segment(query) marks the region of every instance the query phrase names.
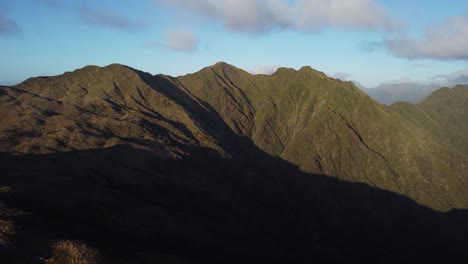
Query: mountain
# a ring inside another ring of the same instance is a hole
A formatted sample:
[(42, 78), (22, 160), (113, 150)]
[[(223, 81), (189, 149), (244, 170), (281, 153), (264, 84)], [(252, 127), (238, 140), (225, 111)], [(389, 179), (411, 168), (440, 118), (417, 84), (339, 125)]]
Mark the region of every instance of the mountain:
[(405, 102), (398, 102), (392, 105), (391, 108), (412, 123), (425, 129), (438, 140), (443, 143), (451, 146), (461, 152), (468, 155), (468, 86), (459, 85), (452, 88), (442, 88), (434, 92), (421, 102), (417, 104), (413, 104)]
[[(45, 153), (91, 149), (114, 146), (130, 140), (133, 145), (154, 148), (161, 156), (176, 157), (181, 150), (175, 146), (182, 144), (189, 146), (196, 145), (223, 152), (210, 135), (196, 124), (198, 118), (189, 115), (182, 106), (166, 97), (159, 91), (148, 85), (135, 70), (118, 65), (111, 65), (104, 68), (91, 66), (60, 76), (29, 79), (15, 87), (5, 87), (2, 91), (2, 109), (3, 117), (0, 123), (3, 139), (0, 149), (5, 152), (20, 153)], [(149, 146), (140, 142), (151, 142)], [(125, 87), (124, 91), (119, 87)]]
[(218, 63), (199, 72), (173, 79), (173, 83), (210, 105), (223, 119), (235, 133), (241, 136), (251, 138), (256, 145), (270, 155), (277, 156), (299, 166), (305, 172), (332, 175), (341, 179), (353, 182), (362, 182), (372, 186), (402, 194), (430, 207), (444, 210), (454, 207), (467, 207), (468, 197), (464, 194), (468, 186), (466, 180), (468, 160), (466, 156), (439, 143), (437, 139), (423, 136), (420, 129), (386, 107), (379, 104), (362, 92), (350, 82), (345, 82), (329, 78), (324, 74), (309, 67), (303, 67), (298, 71), (282, 68), (272, 75), (252, 75), (227, 63)]
[(153, 75), (119, 64), (104, 67), (90, 66), (54, 77), (31, 78), (16, 86), (0, 87), (0, 261), (7, 263), (303, 263), (370, 263), (463, 261), (468, 258), (465, 248), (468, 237), (466, 188), (467, 156), (442, 143), (423, 129), (404, 119), (390, 109), (375, 102), (349, 82), (336, 81), (309, 67), (296, 70), (282, 68), (272, 75), (252, 75), (227, 63), (218, 63), (196, 73), (176, 78), (164, 75)]
[(405, 101), (413, 103), (418, 103), (424, 99), (432, 92), (441, 87), (436, 84), (429, 84), (407, 83), (388, 83), (386, 84), (382, 84), (377, 87), (373, 88), (361, 88), (363, 91), (375, 100), (383, 104), (390, 105), (398, 101)]

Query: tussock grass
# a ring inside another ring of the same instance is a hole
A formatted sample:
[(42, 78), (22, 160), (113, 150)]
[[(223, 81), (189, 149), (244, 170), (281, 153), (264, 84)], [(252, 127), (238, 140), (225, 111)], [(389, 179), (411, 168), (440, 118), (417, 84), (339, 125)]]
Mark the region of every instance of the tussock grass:
[(101, 263), (101, 257), (99, 253), (94, 249), (81, 242), (77, 241), (62, 240), (56, 243), (53, 248), (53, 252), (51, 257), (45, 260), (45, 263), (50, 264), (96, 264)]

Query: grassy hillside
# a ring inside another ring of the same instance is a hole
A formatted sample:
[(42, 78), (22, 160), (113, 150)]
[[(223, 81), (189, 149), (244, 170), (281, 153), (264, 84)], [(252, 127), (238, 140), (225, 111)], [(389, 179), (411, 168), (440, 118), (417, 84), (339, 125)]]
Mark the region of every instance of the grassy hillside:
[(467, 156), (441, 145), (424, 130), (367, 97), (351, 83), (333, 80), (307, 66), (299, 70), (280, 69), (273, 75), (252, 75), (222, 62), (193, 74), (178, 78), (162, 75), (155, 76), (118, 64), (102, 67), (90, 66), (55, 77), (32, 78), (16, 86), (0, 88), (0, 263), (142, 263), (429, 263), (454, 262), (468, 258), (465, 246), (468, 242), (467, 210), (468, 204), (466, 194)]
[(397, 192), (411, 197), (419, 202), (441, 209), (453, 207), (464, 207), (468, 202), (468, 197), (464, 194), (467, 187), (467, 157), (441, 144), (432, 137), (426, 137), (420, 129), (370, 98), (351, 83), (329, 78), (324, 74), (306, 66), (298, 70), (281, 68), (273, 75), (252, 75), (227, 63), (219, 63), (198, 72), (177, 78), (174, 82), (198, 98), (210, 104), (237, 134), (251, 138), (256, 145), (268, 153), (282, 158), (300, 166), (303, 171), (332, 175), (348, 181), (367, 183), (372, 186)]
[(425, 129), (435, 136), (439, 141), (451, 146), (464, 154), (468, 154), (468, 87), (459, 85), (452, 88), (442, 88), (434, 92), (419, 104), (413, 104), (402, 102), (395, 103), (391, 107), (392, 109), (411, 122)]
[(1, 108), (0, 132), (2, 136), (0, 150), (17, 153), (48, 153), (58, 151), (80, 150), (107, 147), (123, 143), (130, 143), (140, 145), (140, 141), (151, 142), (151, 146), (141, 146), (158, 149), (162, 156), (177, 156), (179, 151), (176, 147), (179, 144), (203, 146), (223, 152), (214, 139), (198, 125), (197, 116), (190, 116), (181, 104), (175, 102), (164, 95), (162, 90), (158, 90), (146, 83), (140, 75), (142, 73), (121, 65), (114, 64), (103, 68), (91, 66), (55, 77), (31, 78), (17, 86), (2, 88)]

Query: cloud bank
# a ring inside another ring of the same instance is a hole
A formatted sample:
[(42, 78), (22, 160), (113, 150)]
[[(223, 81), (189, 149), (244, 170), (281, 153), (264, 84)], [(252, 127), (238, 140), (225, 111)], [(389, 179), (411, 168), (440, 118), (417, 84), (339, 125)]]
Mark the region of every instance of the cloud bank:
[(170, 31), (166, 32), (166, 43), (167, 47), (175, 51), (187, 52), (191, 52), (195, 51), (198, 46), (198, 39), (192, 31), (188, 30), (172, 30), (174, 31)]
[(391, 28), (392, 24), (385, 9), (374, 0), (295, 0), (291, 1), (287, 0), (226, 0), (222, 1), (218, 0), (156, 0), (157, 3), (162, 3), (180, 10), (206, 18), (210, 20), (219, 22), (226, 28), (232, 31), (255, 33), (263, 33), (273, 29), (288, 29), (302, 31), (313, 31), (328, 27), (334, 27), (344, 29), (362, 29), (387, 30)]
[(18, 27), (16, 23), (13, 21), (5, 17), (4, 14), (0, 13), (0, 36), (3, 35), (8, 35), (13, 34), (18, 31)]
[(162, 42), (158, 42), (150, 43), (151, 46), (162, 47), (178, 52), (183, 52), (190, 53), (196, 51), (198, 47), (199, 42), (198, 38), (192, 31), (184, 29), (177, 29), (173, 30), (168, 30), (164, 35), (164, 39)]
[(442, 60), (468, 60), (468, 12), (465, 16), (451, 17), (436, 27), (428, 29), (421, 38), (416, 38), (403, 35), (390, 39), (384, 40), (383, 45), (393, 54), (397, 56), (412, 59), (424, 58)]
[(61, 4), (59, 0), (39, 0), (37, 1), (45, 6), (50, 7), (57, 7)]
[(275, 73), (277, 69), (281, 67), (280, 65), (257, 65), (249, 72), (252, 74), (265, 74), (269, 75)]
[(448, 85), (464, 84), (468, 84), (468, 69), (464, 70), (463, 70), (448, 74), (435, 76), (434, 79), (440, 79), (444, 80), (444, 83)]
[(346, 81), (352, 76), (348, 73), (338, 72), (335, 73), (330, 75), (330, 77), (344, 81)]
[(82, 20), (90, 24), (98, 26), (106, 27), (119, 30), (128, 31), (135, 31), (144, 28), (145, 24), (139, 21), (135, 21), (124, 15), (116, 13), (110, 10), (98, 9), (93, 9), (87, 6), (83, 6), (78, 9), (78, 13)]

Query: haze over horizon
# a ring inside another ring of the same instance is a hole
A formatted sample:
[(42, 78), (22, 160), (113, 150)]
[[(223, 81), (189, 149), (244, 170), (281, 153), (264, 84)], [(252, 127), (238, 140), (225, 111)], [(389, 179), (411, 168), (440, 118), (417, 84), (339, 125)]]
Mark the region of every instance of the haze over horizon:
[(278, 66), (298, 69), (304, 65), (308, 65), (333, 77), (357, 82), (366, 87), (374, 87), (384, 83), (406, 82), (447, 84), (468, 83), (468, 3), (462, 0), (446, 1), (427, 1), (351, 0), (347, 1), (327, 0), (228, 0), (224, 1), (206, 0), (147, 0), (135, 2), (130, 1), (46, 0), (21, 0), (0, 2), (0, 47), (2, 58), (0, 65), (0, 80), (2, 85), (16, 84), (32, 76), (55, 75), (91, 64), (102, 66), (118, 62), (155, 74), (160, 73), (178, 76), (197, 71), (206, 66), (222, 60), (254, 73), (273, 73)]

